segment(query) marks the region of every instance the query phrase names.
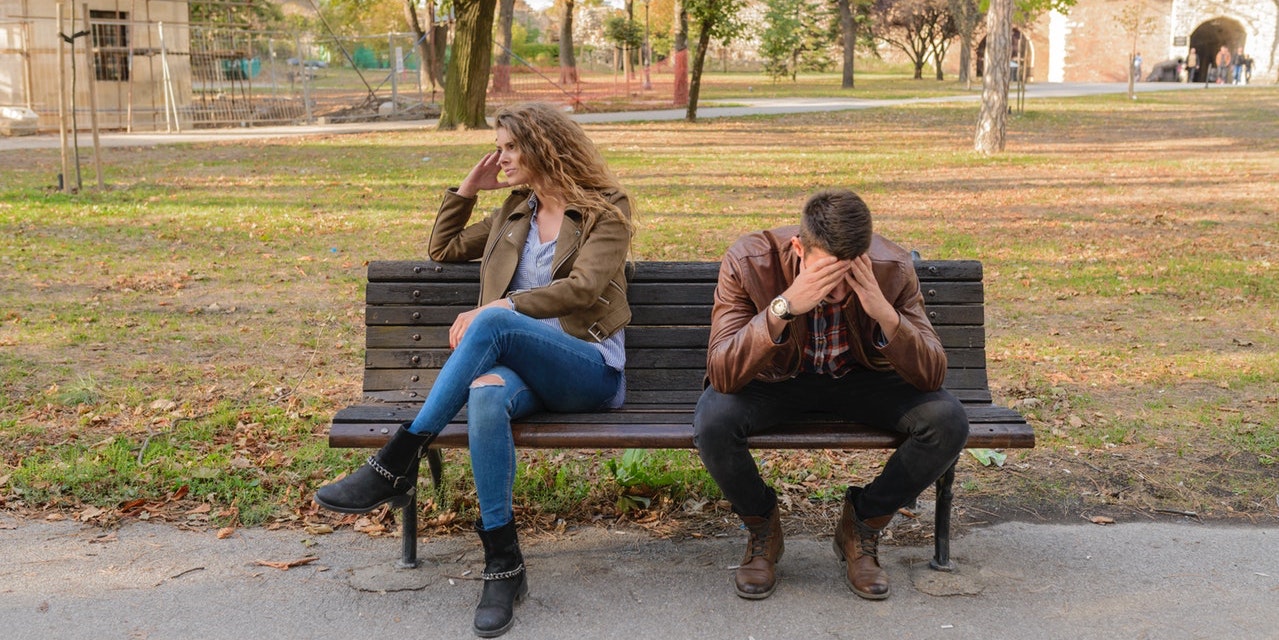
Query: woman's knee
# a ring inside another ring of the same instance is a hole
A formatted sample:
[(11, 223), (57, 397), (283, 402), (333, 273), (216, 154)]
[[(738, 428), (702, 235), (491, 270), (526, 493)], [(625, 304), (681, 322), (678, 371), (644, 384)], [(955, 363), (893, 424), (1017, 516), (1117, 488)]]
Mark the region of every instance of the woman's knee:
[(495, 428), (508, 429), (510, 421), (510, 409), (505, 381), (500, 375), (489, 373), (476, 378), (469, 390), (467, 406), (468, 430), (471, 437), (475, 437)]
[(489, 307), (481, 310), (476, 315), (467, 329), (467, 334), (500, 335), (506, 332), (512, 321), (516, 319), (516, 314), (508, 309)]

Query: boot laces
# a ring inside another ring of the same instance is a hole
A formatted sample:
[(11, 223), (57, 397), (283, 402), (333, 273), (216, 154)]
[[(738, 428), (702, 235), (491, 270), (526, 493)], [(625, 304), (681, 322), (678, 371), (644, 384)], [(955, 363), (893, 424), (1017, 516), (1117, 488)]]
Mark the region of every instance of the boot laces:
[(880, 534), (876, 531), (868, 531), (862, 530), (858, 532), (858, 545), (863, 556), (867, 556), (877, 560), (877, 545)]
[(760, 531), (747, 528), (750, 532), (750, 536), (748, 544), (748, 558), (763, 557), (767, 557), (767, 551), (771, 537), (767, 527)]

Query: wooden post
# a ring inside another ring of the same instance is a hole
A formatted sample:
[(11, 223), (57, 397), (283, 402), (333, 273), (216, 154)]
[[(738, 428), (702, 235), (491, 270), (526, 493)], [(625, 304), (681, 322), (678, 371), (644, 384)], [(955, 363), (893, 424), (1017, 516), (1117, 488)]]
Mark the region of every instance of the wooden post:
[(182, 128), (178, 112), (172, 77), (167, 59), (167, 47), (165, 41), (162, 22), (157, 24), (161, 51), (161, 62), (165, 102), (166, 132), (170, 131), (170, 112), (172, 116), (172, 126), (180, 133)]
[(58, 94), (60, 147), (61, 153), (61, 185), (63, 192), (68, 194), (73, 192), (70, 180), (70, 162), (67, 135), (67, 122), (66, 57), (64, 49), (66, 42), (61, 38), (64, 28), (63, 3), (58, 3), (56, 12), (57, 30), (59, 34), (58, 52), (59, 86)]
[(31, 25), (30, 21), (23, 21), (23, 53), (24, 63), (23, 84), (24, 94), (26, 98), (25, 106), (29, 109), (33, 109), (34, 104), (32, 95), (33, 91), (32, 66), (31, 57), (31, 44), (32, 40)]
[(86, 72), (86, 83), (89, 95), (92, 136), (94, 149), (94, 163), (97, 185), (100, 190), (104, 188), (101, 164), (101, 152), (96, 91), (96, 66), (94, 62), (94, 42), (90, 20), (90, 14), (88, 3), (82, 3), (84, 30), (87, 35), (85, 46)]

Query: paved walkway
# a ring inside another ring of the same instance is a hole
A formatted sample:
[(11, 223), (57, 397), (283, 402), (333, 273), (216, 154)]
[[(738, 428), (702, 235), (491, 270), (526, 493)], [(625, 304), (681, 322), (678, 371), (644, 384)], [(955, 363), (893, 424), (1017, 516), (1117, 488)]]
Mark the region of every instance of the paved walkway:
[[(341, 135), (385, 131), (434, 129), (437, 120), (407, 121), (212, 129), (199, 129), (180, 132), (112, 132), (99, 134), (100, 143), (105, 147), (152, 146), (162, 144), (228, 141), (314, 135)], [(733, 106), (714, 106), (716, 102), (705, 102), (698, 109), (698, 119), (853, 110), (923, 103), (980, 102), (980, 91), (969, 94), (920, 98), (875, 100), (856, 98), (795, 98), (735, 99), (727, 102)], [(1026, 99), (1126, 93), (1127, 85), (1122, 83), (1038, 83), (1027, 85)], [(584, 123), (642, 121), (675, 121), (686, 117), (683, 108), (625, 112), (575, 114), (574, 119)], [(59, 148), (58, 134), (41, 134), (32, 136), (0, 137), (0, 152), (21, 150)], [(1142, 92), (1188, 90), (1203, 90), (1203, 86), (1172, 83), (1138, 83), (1137, 90)], [(81, 151), (92, 150), (92, 134), (82, 132), (79, 137)]]
[[(725, 525), (726, 537), (661, 541), (637, 530), (578, 529), (556, 538), (524, 539), (531, 597), (518, 606), (516, 625), (504, 638), (550, 640), (722, 639), (726, 640), (915, 639), (958, 640), (1268, 639), (1279, 636), (1279, 526), (1230, 526), (1146, 521), (1106, 526), (1009, 523), (972, 530), (952, 542), (959, 571), (950, 575), (926, 569), (931, 547), (887, 546), (881, 551), (895, 591), (887, 601), (859, 600), (845, 586), (828, 537), (789, 537), (777, 592), (765, 601), (746, 601), (732, 594), (730, 567), (740, 560), (745, 535)], [(317, 537), (301, 531), (242, 530), (220, 541), (213, 531), (187, 532), (170, 525), (133, 523), (111, 532), (69, 522), (16, 521), (0, 516), (0, 637), (12, 640), (196, 639), (340, 640), (468, 638), (483, 557), (475, 535), (421, 540), (422, 567), (394, 570), (400, 541), (344, 531)], [(265, 565), (309, 559), (309, 563), (284, 570)]]

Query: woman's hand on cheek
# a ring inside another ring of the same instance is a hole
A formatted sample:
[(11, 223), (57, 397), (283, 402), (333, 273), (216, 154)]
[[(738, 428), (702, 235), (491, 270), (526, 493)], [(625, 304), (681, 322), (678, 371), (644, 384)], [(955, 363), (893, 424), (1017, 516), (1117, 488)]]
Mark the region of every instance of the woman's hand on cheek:
[(473, 168), (459, 186), (457, 193), (461, 196), (470, 198), (475, 196), (479, 191), (500, 189), (506, 187), (507, 183), (498, 179), (498, 175), (501, 169), (499, 164), (500, 154), (496, 150), (486, 154)]

